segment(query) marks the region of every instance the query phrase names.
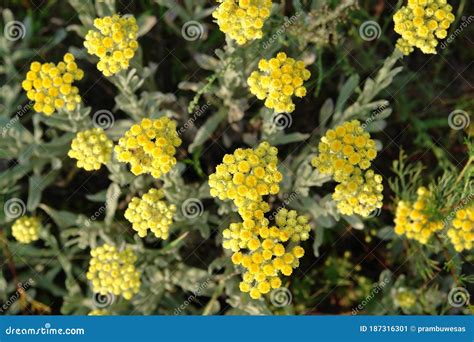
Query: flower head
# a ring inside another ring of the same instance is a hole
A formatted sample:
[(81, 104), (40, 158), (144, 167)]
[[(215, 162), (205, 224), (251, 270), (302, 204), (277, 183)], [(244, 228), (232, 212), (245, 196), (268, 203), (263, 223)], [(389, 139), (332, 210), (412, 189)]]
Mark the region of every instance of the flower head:
[[(257, 299), (271, 290), (281, 287), (281, 276), (290, 276), (295, 268), (299, 267), (299, 260), (304, 254), (304, 249), (298, 245), (294, 246), (287, 243), (290, 239), (294, 241), (305, 240), (309, 238), (306, 223), (298, 224), (307, 220), (291, 212), (277, 214), (277, 221), (283, 226), (257, 226), (250, 229), (241, 223), (232, 223), (229, 228), (223, 231), (224, 240), (223, 247), (233, 251), (232, 262), (242, 267), (244, 271), (239, 289), (243, 292), (248, 292), (253, 299)], [(296, 216), (295, 223), (285, 218)]]
[(471, 206), (465, 209), (460, 209), (456, 211), (455, 217), (452, 221), (451, 226), (448, 230), (447, 235), (451, 242), (455, 246), (456, 251), (460, 252), (464, 250), (469, 250), (473, 248), (474, 240), (474, 206)]
[(418, 47), (424, 54), (435, 54), (438, 43), (438, 39), (444, 39), (447, 35), (447, 30), (456, 17), (452, 13), (452, 6), (448, 4), (446, 0), (409, 0), (407, 5), (400, 8), (394, 15), (395, 31), (402, 36), (397, 42), (397, 47), (403, 54), (408, 55), (413, 51), (413, 47)]
[(416, 240), (422, 244), (426, 244), (435, 232), (442, 230), (444, 226), (442, 221), (432, 219), (426, 212), (426, 210), (431, 198), (431, 194), (429, 190), (424, 187), (417, 188), (417, 197), (416, 201), (412, 203), (404, 201), (399, 201), (397, 206), (395, 218), (395, 225), (394, 230), (397, 235), (406, 235), (407, 238)]
[(312, 165), (317, 168), (321, 173), (333, 175), (335, 181), (340, 182), (347, 181), (357, 168), (364, 170), (368, 169), (371, 165), (371, 161), (376, 157), (377, 153), (374, 140), (371, 139), (369, 133), (365, 132), (361, 126), (359, 121), (353, 120), (342, 124), (333, 129), (329, 129), (319, 143), (319, 155), (312, 160)]
[(126, 16), (113, 15), (94, 19), (94, 25), (97, 30), (89, 30), (85, 38), (84, 46), (86, 47), (89, 54), (96, 55), (100, 59), (96, 67), (106, 76), (111, 76), (122, 70), (126, 70), (129, 66), (130, 61), (134, 56), (138, 46), (137, 38), (138, 34), (138, 27), (136, 20), (133, 16)]
[(78, 88), (72, 85), (75, 80), (79, 81), (83, 78), (84, 72), (76, 65), (74, 56), (70, 53), (66, 53), (63, 58), (63, 61), (57, 64), (51, 63), (40, 63), (36, 61), (31, 63), (30, 68), (26, 75), (26, 79), (22, 83), (22, 87), (27, 93), (28, 99), (35, 102), (33, 107), (36, 112), (42, 112), (47, 116), (51, 115), (56, 111), (62, 108), (65, 108), (70, 111), (74, 110), (81, 99)]
[(176, 164), (175, 152), (177, 147), (181, 145), (181, 141), (176, 131), (176, 122), (166, 117), (162, 117), (156, 120), (144, 119), (138, 124), (133, 125), (125, 134), (124, 137), (120, 138), (118, 144), (115, 148), (117, 155), (117, 159), (122, 162), (127, 162), (131, 164), (131, 172), (136, 175), (145, 173), (149, 173), (155, 178), (159, 178), (164, 174), (170, 171), (172, 167)]
[(38, 217), (32, 217), (24, 216), (19, 218), (13, 223), (12, 228), (12, 234), (15, 239), (19, 242), (23, 244), (28, 244), (35, 241), (39, 240), (39, 234), (41, 227), (41, 223)]
[(263, 34), (262, 29), (265, 21), (269, 16), (271, 12), (271, 8), (272, 4), (271, 0), (217, 0), (221, 3), (213, 13), (213, 17), (217, 20), (217, 23), (221, 31), (229, 35), (229, 37), (237, 41), (238, 45), (243, 45), (248, 41), (262, 38)]
[(110, 311), (109, 311), (105, 309), (93, 309), (95, 310), (91, 310), (88, 314), (88, 316), (106, 316), (111, 314)]
[(378, 174), (375, 174), (373, 170), (367, 170), (365, 173), (359, 169), (355, 169), (353, 175), (336, 186), (333, 196), (338, 208), (339, 212), (345, 215), (350, 215), (357, 214), (364, 217), (368, 217), (373, 211), (382, 207), (382, 203), (383, 197), (382, 193), (383, 189), (382, 180), (382, 176)]
[(133, 224), (133, 229), (137, 231), (140, 237), (145, 237), (149, 228), (154, 233), (157, 238), (167, 239), (169, 235), (169, 228), (173, 220), (173, 215), (176, 210), (176, 205), (168, 205), (165, 201), (161, 200), (164, 196), (163, 190), (159, 189), (151, 189), (141, 197), (143, 198), (133, 197), (127, 208), (125, 214), (125, 218)]
[(306, 96), (306, 89), (303, 85), (303, 82), (309, 79), (311, 74), (306, 68), (303, 61), (297, 61), (292, 58), (288, 58), (284, 52), (279, 52), (276, 57), (269, 60), (261, 59), (258, 65), (260, 71), (253, 71), (247, 81), (251, 93), (261, 100), (265, 100), (265, 106), (278, 112), (285, 112), (290, 113), (294, 111), (295, 106), (292, 100), (293, 95), (300, 98)]
[(129, 301), (134, 294), (138, 293), (141, 284), (140, 279), (140, 273), (136, 270), (135, 265), (137, 258), (133, 251), (129, 248), (119, 252), (114, 246), (106, 244), (105, 245), (92, 249), (91, 252), (92, 259), (90, 260), (89, 269), (87, 273), (87, 279), (91, 281), (92, 285), (93, 291), (102, 295), (106, 295), (110, 293), (117, 296), (120, 295)]
[(71, 148), (68, 153), (68, 156), (77, 160), (77, 167), (82, 168), (88, 171), (95, 170), (99, 170), (102, 164), (105, 164), (111, 160), (113, 143), (106, 135), (102, 128), (94, 128), (92, 129), (77, 133), (75, 138), (71, 141)]
[(209, 175), (209, 183), (211, 196), (216, 197), (222, 200), (231, 199), (237, 207), (244, 221), (253, 221), (248, 224), (255, 224), (253, 218), (260, 220), (264, 219), (264, 213), (269, 210), (269, 206), (263, 201), (262, 197), (271, 194), (277, 194), (279, 191), (279, 184), (282, 179), (282, 175), (277, 169), (277, 164), (278, 160), (277, 156), (278, 150), (267, 142), (263, 142), (255, 149), (236, 149), (233, 154), (228, 154), (224, 156), (223, 163), (216, 167), (216, 173)]

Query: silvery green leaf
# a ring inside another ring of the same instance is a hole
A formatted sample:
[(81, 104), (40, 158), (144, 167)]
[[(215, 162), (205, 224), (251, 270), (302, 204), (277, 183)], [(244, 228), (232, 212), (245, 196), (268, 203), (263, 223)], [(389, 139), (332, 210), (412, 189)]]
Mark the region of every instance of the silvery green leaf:
[(355, 229), (360, 230), (364, 228), (364, 224), (360, 217), (355, 215), (348, 216), (346, 215), (342, 215), (343, 219), (347, 222)]
[(190, 145), (188, 149), (190, 153), (194, 152), (197, 147), (202, 145), (214, 132), (221, 123), (225, 120), (227, 116), (227, 112), (223, 109), (222, 109), (215, 113), (209, 118), (207, 120), (198, 130), (195, 136), (194, 140)]

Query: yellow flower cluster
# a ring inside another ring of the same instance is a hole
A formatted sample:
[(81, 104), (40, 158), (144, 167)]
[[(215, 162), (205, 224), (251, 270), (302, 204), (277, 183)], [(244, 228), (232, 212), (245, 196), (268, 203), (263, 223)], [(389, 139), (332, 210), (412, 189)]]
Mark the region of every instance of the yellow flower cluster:
[(222, 200), (231, 199), (239, 210), (239, 214), (243, 217), (244, 223), (253, 226), (256, 224), (254, 218), (259, 222), (264, 219), (264, 213), (268, 212), (269, 208), (262, 198), (266, 195), (278, 193), (280, 189), (279, 184), (282, 179), (282, 175), (277, 169), (277, 164), (278, 160), (277, 156), (278, 150), (267, 142), (262, 142), (255, 150), (251, 149), (236, 149), (233, 154), (228, 154), (224, 156), (223, 163), (216, 167), (216, 173), (209, 175), (209, 183), (211, 196), (216, 197)]
[(133, 229), (137, 231), (140, 237), (145, 237), (149, 228), (157, 238), (167, 239), (169, 235), (169, 228), (173, 221), (173, 216), (176, 210), (176, 205), (168, 205), (165, 201), (161, 200), (164, 196), (163, 190), (159, 189), (151, 189), (141, 197), (143, 198), (133, 197), (125, 212), (125, 218), (132, 223)]
[(88, 316), (105, 316), (110, 315), (110, 312), (108, 310), (102, 309), (93, 309), (95, 310), (91, 310), (88, 314)]
[(145, 173), (150, 173), (155, 179), (170, 171), (172, 167), (176, 164), (176, 159), (174, 155), (176, 151), (176, 147), (180, 146), (181, 141), (176, 131), (176, 122), (166, 117), (162, 117), (156, 120), (146, 118), (142, 120), (140, 124), (134, 124), (119, 141), (117, 146), (114, 147), (117, 154), (117, 159), (122, 162), (127, 162), (131, 164), (131, 172), (135, 175), (139, 175)]
[(448, 230), (447, 235), (451, 241), (457, 251), (460, 252), (463, 250), (468, 250), (472, 249), (474, 241), (474, 206), (471, 206), (466, 209), (459, 209), (456, 213), (455, 217), (452, 222), (452, 226)]
[(106, 135), (102, 128), (94, 128), (92, 129), (83, 131), (77, 133), (75, 138), (71, 141), (71, 148), (68, 153), (68, 156), (77, 160), (77, 167), (83, 168), (88, 171), (99, 170), (102, 164), (105, 164), (111, 160), (113, 143)]
[(261, 59), (258, 65), (260, 71), (253, 71), (247, 81), (251, 93), (261, 100), (265, 99), (265, 106), (278, 112), (285, 112), (290, 113), (294, 111), (295, 106), (292, 100), (293, 95), (301, 98), (306, 95), (306, 89), (303, 85), (303, 82), (309, 79), (312, 74), (306, 69), (303, 61), (297, 61), (292, 58), (288, 58), (284, 52), (279, 52), (276, 57), (269, 60)]
[(68, 110), (74, 110), (81, 99), (78, 88), (72, 85), (75, 80), (79, 81), (83, 78), (84, 74), (83, 70), (79, 69), (72, 54), (67, 52), (63, 57), (63, 61), (57, 64), (51, 63), (42, 63), (36, 62), (31, 63), (30, 68), (26, 75), (26, 79), (22, 83), (22, 87), (27, 93), (28, 99), (35, 102), (33, 107), (36, 112), (42, 112), (46, 115), (52, 115), (55, 111), (65, 107)]
[(382, 193), (383, 189), (382, 180), (382, 176), (378, 174), (375, 174), (373, 170), (367, 170), (364, 175), (360, 169), (355, 169), (353, 175), (347, 180), (337, 185), (333, 194), (333, 198), (337, 204), (337, 207), (340, 213), (344, 215), (351, 215), (356, 214), (367, 217), (374, 211), (382, 207), (382, 203), (383, 197)]
[(443, 229), (444, 226), (442, 221), (437, 220), (433, 220), (425, 213), (430, 200), (431, 194), (429, 190), (424, 187), (417, 188), (417, 198), (415, 202), (411, 203), (403, 201), (399, 201), (397, 206), (395, 218), (395, 233), (399, 235), (405, 235), (410, 239), (414, 239), (422, 244), (426, 244), (434, 233)]
[(382, 177), (369, 169), (371, 162), (377, 155), (374, 142), (361, 126), (360, 121), (354, 120), (342, 124), (333, 129), (329, 129), (318, 145), (319, 155), (312, 159), (312, 163), (321, 173), (331, 175), (338, 184), (332, 197), (337, 203), (338, 210), (345, 215), (358, 214), (365, 217), (378, 208), (382, 207), (383, 192)]
[(228, 229), (223, 231), (224, 240), (223, 247), (233, 251), (232, 262), (244, 268), (243, 279), (239, 286), (241, 291), (250, 294), (251, 298), (257, 299), (271, 290), (281, 287), (282, 282), (279, 274), (286, 276), (292, 275), (293, 269), (299, 266), (299, 260), (304, 254), (304, 249), (300, 246), (284, 246), (284, 242), (293, 241), (297, 242), (308, 239), (310, 228), (307, 217), (297, 215), (296, 211), (281, 209), (276, 216), (276, 222), (278, 226), (256, 226), (250, 229), (239, 223), (232, 223)]
[(268, 203), (263, 200), (263, 196), (278, 193), (280, 189), (279, 184), (282, 180), (282, 175), (277, 169), (277, 149), (266, 142), (262, 142), (256, 149), (237, 149), (232, 155), (228, 154), (223, 157), (223, 164), (217, 165), (216, 172), (209, 177), (209, 182), (211, 195), (222, 200), (231, 199), (237, 207), (240, 215), (243, 219), (243, 223), (232, 223), (229, 228), (223, 231), (224, 240), (223, 247), (233, 251), (232, 260), (234, 264), (242, 266), (245, 270), (240, 286), (241, 292), (248, 292), (253, 299), (257, 299), (271, 290), (281, 287), (280, 273), (287, 276), (292, 274), (294, 268), (299, 267), (299, 260), (304, 254), (304, 249), (297, 244), (309, 238), (310, 227), (307, 216), (298, 216), (295, 210), (281, 209), (275, 217), (276, 226), (269, 226), (269, 220), (263, 216), (270, 208)]
[(140, 279), (140, 274), (136, 269), (134, 264), (137, 258), (131, 249), (128, 248), (122, 251), (118, 251), (114, 246), (106, 244), (105, 245), (92, 249), (91, 252), (92, 259), (90, 260), (89, 269), (87, 273), (87, 279), (91, 281), (92, 285), (93, 291), (102, 295), (106, 295), (110, 293), (117, 296), (122, 295), (125, 299), (130, 300), (134, 294), (138, 293), (141, 284)]
[(413, 307), (416, 304), (417, 300), (416, 294), (412, 291), (407, 289), (400, 289), (397, 293), (395, 297), (395, 301), (398, 306), (403, 309), (409, 309)]
[(404, 6), (394, 14), (395, 31), (402, 36), (398, 40), (396, 46), (403, 54), (407, 55), (411, 53), (414, 47), (419, 48), (424, 54), (435, 54), (438, 43), (437, 39), (444, 39), (447, 35), (447, 30), (455, 18), (452, 12), (452, 6), (447, 4), (447, 0), (409, 0), (407, 6)]
[(35, 241), (39, 239), (39, 235), (41, 224), (39, 218), (33, 217), (24, 216), (17, 219), (12, 226), (12, 234), (15, 239), (19, 242), (23, 244), (28, 244)]
[(263, 34), (262, 29), (265, 21), (269, 16), (271, 12), (272, 2), (271, 0), (216, 0), (221, 3), (213, 13), (213, 17), (217, 20), (217, 23), (221, 31), (227, 34), (240, 45), (242, 45), (249, 41), (262, 38)]
[(312, 165), (317, 168), (322, 173), (332, 175), (335, 181), (342, 182), (348, 180), (357, 168), (364, 170), (368, 169), (371, 165), (371, 161), (376, 157), (377, 153), (374, 140), (371, 139), (369, 133), (365, 132), (361, 126), (359, 121), (353, 120), (342, 124), (334, 129), (329, 129), (321, 140), (318, 147), (319, 155), (312, 160)]
[(96, 55), (100, 60), (97, 64), (97, 68), (106, 76), (111, 76), (122, 70), (126, 70), (129, 66), (130, 60), (133, 58), (138, 47), (137, 37), (138, 33), (138, 27), (136, 20), (133, 16), (122, 17), (117, 15), (94, 19), (94, 25), (97, 30), (89, 30), (85, 38), (84, 44), (89, 54)]

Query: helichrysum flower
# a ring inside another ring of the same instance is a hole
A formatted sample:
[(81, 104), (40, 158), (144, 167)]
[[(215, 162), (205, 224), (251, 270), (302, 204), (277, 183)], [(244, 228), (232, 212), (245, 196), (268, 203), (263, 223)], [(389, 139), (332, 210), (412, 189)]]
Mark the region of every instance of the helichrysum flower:
[(417, 300), (416, 294), (413, 291), (406, 289), (403, 288), (398, 291), (397, 292), (394, 299), (396, 304), (397, 305), (401, 308), (407, 310), (411, 308), (416, 304)]
[(332, 175), (335, 181), (342, 182), (349, 179), (349, 178), (357, 168), (364, 170), (368, 169), (371, 165), (371, 161), (376, 157), (377, 153), (374, 140), (371, 139), (369, 133), (365, 132), (358, 120), (342, 123), (334, 129), (329, 129), (321, 140), (318, 147), (319, 155), (312, 160), (312, 165), (317, 168), (322, 173)]
[(100, 57), (96, 67), (106, 76), (111, 76), (122, 70), (126, 70), (129, 66), (130, 60), (133, 58), (138, 47), (137, 37), (138, 33), (138, 27), (136, 20), (133, 16), (124, 16), (115, 15), (94, 19), (94, 25), (97, 30), (89, 30), (85, 38), (84, 45), (87, 49), (88, 53)]
[(51, 115), (56, 111), (62, 108), (65, 108), (70, 111), (74, 110), (81, 99), (78, 88), (72, 84), (75, 80), (79, 81), (83, 78), (84, 72), (76, 65), (74, 56), (70, 53), (66, 53), (63, 58), (63, 61), (57, 64), (51, 63), (40, 63), (36, 61), (31, 63), (30, 68), (26, 75), (26, 79), (22, 83), (22, 87), (27, 93), (28, 99), (35, 102), (33, 107), (36, 112), (42, 112), (46, 115)]
[(87, 273), (87, 279), (91, 281), (93, 291), (102, 295), (106, 295), (110, 293), (117, 296), (122, 295), (125, 299), (129, 300), (138, 292), (141, 284), (140, 279), (140, 273), (136, 270), (135, 265), (137, 258), (131, 249), (128, 248), (122, 251), (118, 251), (114, 246), (106, 244), (105, 245), (92, 249), (91, 252), (92, 259), (90, 260), (89, 269)]
[(269, 207), (262, 200), (263, 196), (271, 194), (277, 194), (279, 191), (279, 184), (282, 179), (282, 174), (278, 171), (277, 166), (278, 159), (277, 156), (278, 150), (267, 142), (263, 142), (255, 149), (236, 149), (233, 154), (228, 154), (224, 156), (223, 163), (216, 167), (216, 173), (209, 175), (209, 183), (211, 196), (216, 197), (222, 200), (231, 199), (237, 207), (246, 224), (254, 225), (256, 222), (252, 219), (262, 220), (265, 212), (269, 211)]
[(23, 244), (28, 244), (38, 240), (41, 227), (41, 224), (39, 218), (33, 217), (24, 216), (19, 218), (13, 223), (12, 228), (12, 234), (15, 239), (19, 242)]
[(272, 3), (271, 0), (216, 0), (221, 3), (213, 13), (213, 17), (217, 20), (217, 23), (221, 31), (227, 34), (231, 38), (237, 41), (237, 43), (241, 45), (249, 41), (262, 38), (263, 34), (262, 29), (265, 21), (270, 15)]
[(257, 299), (268, 292), (281, 286), (281, 275), (290, 276), (295, 268), (299, 267), (299, 260), (304, 254), (304, 250), (301, 246), (283, 245), (289, 241), (299, 241), (309, 239), (307, 220), (305, 216), (297, 216), (295, 211), (282, 210), (277, 215), (275, 220), (283, 226), (257, 226), (249, 229), (240, 223), (233, 223), (223, 232), (224, 240), (223, 247), (233, 251), (232, 260), (234, 264), (242, 266), (244, 270), (243, 279), (239, 287), (242, 292), (248, 292), (253, 299)]
[(424, 187), (417, 188), (417, 200), (413, 203), (405, 201), (399, 201), (397, 206), (395, 218), (395, 225), (394, 230), (397, 235), (405, 235), (410, 239), (414, 239), (422, 244), (426, 244), (434, 233), (443, 229), (443, 222), (439, 220), (433, 220), (426, 214), (427, 206), (429, 203), (431, 194), (428, 189)]
[(285, 208), (280, 209), (275, 218), (275, 222), (284, 234), (288, 235), (291, 240), (295, 242), (304, 241), (308, 239), (311, 228), (308, 222), (308, 217), (304, 216), (298, 216), (296, 210), (288, 210)]
[(383, 189), (382, 180), (382, 176), (378, 174), (375, 174), (373, 170), (367, 170), (365, 173), (359, 169), (355, 169), (354, 173), (349, 179), (345, 180), (336, 186), (335, 191), (332, 196), (337, 205), (339, 212), (345, 215), (350, 215), (357, 214), (364, 217), (368, 217), (372, 212), (382, 207), (382, 203), (383, 197), (382, 193)]
[(447, 0), (409, 0), (407, 6), (404, 6), (394, 14), (395, 31), (402, 36), (397, 42), (397, 47), (403, 54), (407, 55), (413, 51), (413, 47), (418, 47), (424, 54), (435, 54), (438, 39), (444, 39), (447, 35), (447, 30), (456, 17), (452, 13), (452, 6), (447, 4)]
[(88, 316), (105, 316), (110, 315), (110, 311), (109, 311), (105, 309), (92, 309), (88, 314)]
[(83, 131), (77, 133), (75, 138), (71, 141), (71, 148), (68, 153), (68, 156), (77, 160), (77, 167), (82, 168), (88, 171), (100, 169), (102, 164), (108, 163), (111, 160), (113, 143), (106, 135), (102, 128), (94, 128), (92, 129)]
[(469, 250), (473, 248), (474, 238), (474, 206), (471, 206), (465, 209), (460, 209), (456, 212), (455, 217), (452, 221), (451, 226), (448, 230), (447, 235), (457, 251), (460, 252), (463, 250)]
[(176, 205), (169, 205), (163, 200), (164, 194), (163, 190), (159, 189), (151, 189), (141, 197), (143, 198), (136, 197), (132, 198), (125, 213), (125, 218), (132, 223), (133, 229), (137, 231), (140, 237), (145, 237), (149, 228), (157, 238), (167, 239), (169, 235), (169, 228), (173, 221), (173, 215), (176, 210)]
[(366, 217), (375, 210), (382, 207), (383, 192), (382, 177), (369, 168), (377, 153), (374, 142), (361, 126), (359, 121), (353, 120), (342, 124), (333, 129), (329, 129), (321, 140), (318, 147), (319, 154), (312, 161), (312, 165), (322, 173), (332, 175), (335, 181), (341, 183), (336, 186), (333, 197), (339, 211), (345, 215), (357, 214)]
[(117, 159), (122, 162), (128, 162), (131, 166), (131, 172), (136, 175), (150, 173), (155, 179), (170, 171), (172, 167), (176, 164), (175, 152), (177, 147), (181, 145), (181, 141), (176, 131), (176, 122), (166, 117), (162, 117), (156, 120), (144, 119), (140, 123), (132, 126), (119, 141), (115, 148), (117, 155)]
[(258, 67), (260, 71), (253, 71), (247, 81), (251, 93), (261, 100), (265, 100), (265, 106), (278, 112), (285, 112), (290, 113), (294, 111), (295, 106), (292, 100), (293, 95), (301, 98), (306, 95), (306, 89), (302, 83), (309, 79), (312, 74), (306, 69), (303, 61), (297, 61), (292, 58), (288, 58), (284, 52), (279, 52), (276, 57), (269, 60), (263, 59), (259, 61)]

